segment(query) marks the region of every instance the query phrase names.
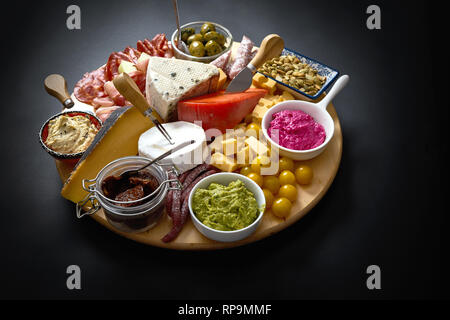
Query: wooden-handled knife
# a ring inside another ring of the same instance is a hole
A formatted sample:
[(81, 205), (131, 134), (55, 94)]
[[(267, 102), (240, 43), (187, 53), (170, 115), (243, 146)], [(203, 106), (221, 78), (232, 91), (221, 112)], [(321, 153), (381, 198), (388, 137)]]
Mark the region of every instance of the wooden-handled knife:
[(241, 92), (249, 88), (252, 82), (253, 75), (256, 71), (264, 62), (280, 55), (284, 48), (284, 43), (283, 39), (279, 36), (275, 34), (270, 34), (264, 38), (256, 55), (246, 67), (231, 81), (226, 90), (226, 92)]

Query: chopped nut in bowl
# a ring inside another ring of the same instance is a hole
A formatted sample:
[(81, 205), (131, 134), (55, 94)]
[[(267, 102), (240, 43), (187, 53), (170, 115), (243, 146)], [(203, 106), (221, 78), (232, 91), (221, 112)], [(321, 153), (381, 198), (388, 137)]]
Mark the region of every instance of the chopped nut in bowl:
[(258, 72), (274, 80), (283, 86), (303, 95), (310, 99), (314, 100), (318, 98), (338, 76), (338, 71), (319, 62), (309, 58), (289, 49), (285, 48), (280, 56), (265, 62), (258, 70)]

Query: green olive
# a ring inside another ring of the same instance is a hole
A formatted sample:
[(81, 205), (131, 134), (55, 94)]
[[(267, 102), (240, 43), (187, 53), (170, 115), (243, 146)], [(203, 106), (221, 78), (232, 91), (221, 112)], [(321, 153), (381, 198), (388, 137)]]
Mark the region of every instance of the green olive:
[(212, 40), (223, 46), (225, 42), (225, 37), (221, 34), (215, 31), (211, 31), (203, 35), (204, 39), (204, 41), (208, 42), (208, 41)]
[(195, 29), (193, 28), (186, 28), (182, 30), (181, 31), (181, 37), (182, 41), (187, 42), (187, 40), (191, 35), (195, 34)]
[(209, 22), (205, 23), (204, 23), (201, 28), (201, 34), (203, 35), (211, 31), (215, 31), (216, 30), (214, 24), (213, 24)]
[(198, 34), (194, 34), (188, 37), (187, 42), (188, 46), (189, 45), (194, 41), (204, 42), (202, 41), (204, 41), (203, 36), (204, 35), (200, 34), (196, 33)]
[(216, 40), (215, 41), (223, 47), (225, 44), (225, 36), (223, 34), (219, 33), (218, 34), (218, 39)]
[(199, 57), (203, 57), (205, 54), (205, 48), (201, 41), (194, 41), (190, 44), (189, 49), (189, 51), (192, 56)]
[(209, 40), (205, 45), (205, 48), (207, 56), (212, 56), (220, 53), (221, 51), (222, 53), (222, 48), (218, 43), (213, 40)]

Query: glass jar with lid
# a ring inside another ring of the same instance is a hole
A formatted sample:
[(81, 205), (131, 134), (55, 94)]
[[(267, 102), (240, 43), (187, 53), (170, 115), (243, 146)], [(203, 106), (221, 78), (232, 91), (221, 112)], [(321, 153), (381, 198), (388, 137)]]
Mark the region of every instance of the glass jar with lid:
[(151, 160), (144, 157), (134, 156), (130, 156), (117, 159), (108, 164), (100, 171), (95, 179), (89, 180), (83, 180), (83, 188), (90, 193), (85, 198), (85, 199), (77, 204), (77, 217), (82, 218), (83, 216), (95, 214), (98, 210), (103, 209), (107, 221), (115, 228), (121, 231), (126, 232), (137, 233), (147, 231), (156, 225), (162, 216), (164, 210), (166, 197), (169, 190), (174, 189), (181, 189), (181, 184), (177, 178), (178, 174), (176, 170), (173, 166), (166, 166), (158, 164), (154, 164), (142, 170), (152, 175), (157, 180), (159, 185), (153, 192), (138, 200), (126, 202), (129, 204), (137, 203), (135, 206), (122, 206), (123, 202), (108, 198), (104, 193), (102, 189), (102, 184), (105, 179), (111, 176), (118, 176), (126, 171), (138, 169), (147, 164)]

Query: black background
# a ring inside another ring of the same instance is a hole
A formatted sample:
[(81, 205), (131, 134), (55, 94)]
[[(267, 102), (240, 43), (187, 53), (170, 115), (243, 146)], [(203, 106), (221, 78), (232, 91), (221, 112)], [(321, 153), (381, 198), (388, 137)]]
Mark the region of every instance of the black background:
[[(258, 44), (267, 33), (278, 33), (284, 38), (286, 46), (334, 67), (351, 77), (349, 85), (334, 101), (343, 128), (344, 148), (341, 165), (335, 181), (324, 198), (306, 217), (287, 229), (267, 239), (239, 248), (208, 252), (182, 252), (159, 249), (132, 242), (107, 230), (92, 219), (76, 219), (74, 205), (60, 196), (61, 183), (52, 159), (40, 147), (37, 138), (38, 129), (48, 117), (60, 110), (60, 104), (43, 90), (43, 79), (52, 72), (65, 75), (71, 90), (82, 74), (105, 63), (110, 53), (162, 32), (170, 36), (176, 26), (170, 1), (130, 1), (51, 1), (18, 2), (3, 13), (2, 28), (2, 163), (0, 242), (0, 298), (137, 298), (160, 299), (333, 299), (448, 298), (446, 209), (441, 208), (446, 196), (445, 187), (448, 180), (448, 161), (443, 157), (448, 151), (446, 127), (449, 117), (445, 95), (436, 85), (445, 81), (447, 62), (433, 63), (431, 40), (439, 30), (429, 22), (439, 20), (435, 15), (444, 9), (429, 2), (348, 1), (179, 1), (181, 23), (198, 20), (211, 20), (227, 26), (238, 41), (244, 33)], [(66, 287), (66, 268), (73, 263), (82, 268), (82, 290), (69, 291)], [(66, 7), (71, 4), (80, 5), (82, 15), (82, 30), (71, 31), (66, 28)], [(366, 7), (371, 4), (379, 4), (382, 15), (382, 30), (366, 29)], [(366, 267), (373, 264), (381, 266), (381, 290), (370, 291), (366, 287)], [(445, 42), (445, 37), (437, 38), (437, 44)]]

